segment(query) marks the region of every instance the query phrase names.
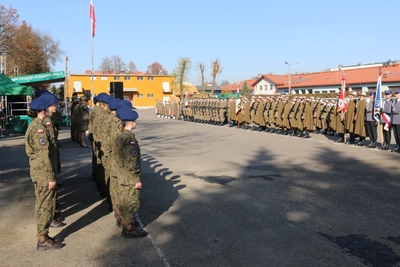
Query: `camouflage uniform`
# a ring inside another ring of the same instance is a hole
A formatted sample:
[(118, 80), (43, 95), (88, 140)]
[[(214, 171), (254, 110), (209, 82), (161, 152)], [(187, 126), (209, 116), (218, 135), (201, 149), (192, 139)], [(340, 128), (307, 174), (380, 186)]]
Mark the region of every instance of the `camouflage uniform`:
[(116, 163), (118, 167), (118, 174), (117, 178), (118, 184), (118, 192), (116, 198), (116, 209), (123, 222), (132, 222), (135, 220), (134, 216), (140, 206), (140, 190), (135, 189), (135, 184), (141, 182), (141, 178), (140, 147), (134, 135), (131, 131), (124, 129), (117, 137), (115, 141)]
[(57, 159), (51, 156), (54, 152), (52, 147), (54, 142), (51, 137), (44, 122), (39, 118), (35, 118), (29, 126), (25, 135), (25, 149), (29, 159), (31, 180), (34, 184), (36, 198), (35, 211), (35, 217), (38, 233), (49, 230), (50, 225), (54, 214), (56, 202), (56, 197), (55, 190), (49, 190), (48, 188), (49, 182), (55, 182), (58, 170), (58, 163)]

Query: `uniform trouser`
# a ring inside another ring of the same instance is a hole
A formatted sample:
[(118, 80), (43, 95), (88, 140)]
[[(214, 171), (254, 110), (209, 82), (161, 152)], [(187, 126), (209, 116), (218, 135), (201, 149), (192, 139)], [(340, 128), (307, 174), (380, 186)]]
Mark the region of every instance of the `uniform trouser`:
[(35, 217), (37, 228), (37, 232), (47, 231), (49, 228), (54, 215), (56, 204), (56, 194), (55, 190), (49, 190), (48, 185), (44, 186), (38, 186), (35, 182), (34, 187), (36, 197), (35, 210)]
[(366, 121), (365, 124), (367, 135), (370, 139), (371, 141), (376, 142), (377, 140), (377, 131), (376, 122), (374, 121)]
[(396, 143), (400, 148), (400, 125), (398, 124), (396, 125), (392, 125), (393, 130)]
[(115, 200), (118, 193), (118, 185), (117, 178), (113, 176), (111, 176), (109, 182), (109, 187), (110, 195), (111, 199), (114, 203), (112, 203), (114, 206), (115, 202)]
[(384, 130), (384, 128), (386, 124), (387, 123), (383, 123), (382, 126), (383, 132), (384, 142), (389, 145), (391, 140), (391, 133), (390, 128), (388, 131)]
[(136, 219), (134, 217), (140, 206), (140, 190), (135, 189), (135, 185), (122, 185), (118, 184), (118, 190), (115, 203), (116, 207), (117, 213), (123, 221), (128, 222), (132, 222)]

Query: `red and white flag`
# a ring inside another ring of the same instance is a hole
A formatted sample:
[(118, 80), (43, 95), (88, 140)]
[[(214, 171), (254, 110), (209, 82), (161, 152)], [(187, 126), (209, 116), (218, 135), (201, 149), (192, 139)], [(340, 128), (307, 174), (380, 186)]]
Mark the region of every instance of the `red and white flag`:
[(94, 5), (92, 1), (93, 0), (91, 0), (90, 5), (90, 11), (91, 25), (91, 29), (92, 37), (93, 39), (95, 35), (96, 21), (95, 14)]
[(342, 85), (339, 96), (338, 106), (338, 110), (342, 110), (341, 111), (342, 116), (347, 110), (346, 95), (345, 89), (346, 87), (346, 79), (344, 76), (342, 79)]

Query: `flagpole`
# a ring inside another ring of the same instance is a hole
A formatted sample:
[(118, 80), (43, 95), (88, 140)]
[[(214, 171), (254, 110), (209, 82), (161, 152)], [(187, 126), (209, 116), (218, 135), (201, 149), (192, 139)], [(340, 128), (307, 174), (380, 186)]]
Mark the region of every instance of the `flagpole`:
[(91, 103), (92, 109), (94, 106), (94, 39), (92, 35), (92, 46), (91, 63), (91, 94), (92, 96)]
[[(383, 132), (384, 130), (382, 126), (382, 119), (380, 119), (379, 124), (379, 131), (380, 135), (381, 147), (383, 147), (383, 141), (384, 143), (383, 138), (384, 134)], [(380, 66), (379, 68), (378, 73), (378, 79), (380, 79), (382, 71)], [(379, 92), (382, 96), (381, 90), (379, 90)], [(380, 105), (382, 109), (382, 99), (381, 101), (381, 105)], [(380, 82), (381, 84), (381, 81)], [(390, 143), (390, 140), (389, 141)]]

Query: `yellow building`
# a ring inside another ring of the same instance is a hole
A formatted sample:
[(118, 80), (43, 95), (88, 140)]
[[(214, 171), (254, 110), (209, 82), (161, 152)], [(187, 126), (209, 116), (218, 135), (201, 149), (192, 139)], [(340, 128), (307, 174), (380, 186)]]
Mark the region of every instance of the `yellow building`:
[[(111, 83), (122, 82), (123, 88), (123, 98), (132, 102), (135, 107), (154, 107), (157, 99), (164, 101), (172, 101), (173, 97), (173, 91), (172, 87), (173, 81), (173, 76), (167, 75), (150, 75), (142, 73), (135, 73), (105, 74), (102, 72), (98, 72), (94, 71), (93, 80), (94, 95), (97, 95), (102, 92), (110, 93)], [(92, 95), (92, 76), (88, 70), (85, 74), (72, 74), (65, 80), (64, 89), (65, 99), (70, 98), (75, 92), (79, 97), (83, 95)]]

